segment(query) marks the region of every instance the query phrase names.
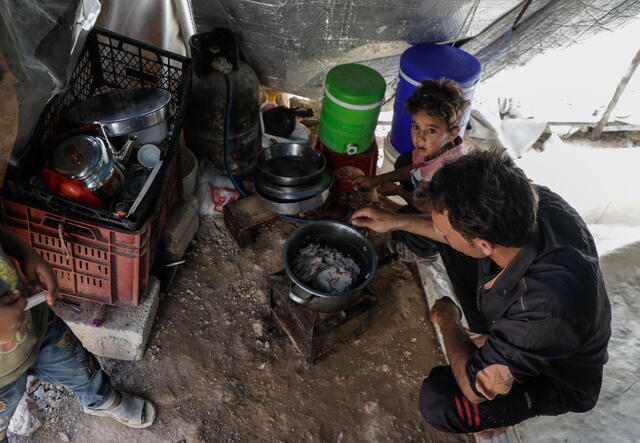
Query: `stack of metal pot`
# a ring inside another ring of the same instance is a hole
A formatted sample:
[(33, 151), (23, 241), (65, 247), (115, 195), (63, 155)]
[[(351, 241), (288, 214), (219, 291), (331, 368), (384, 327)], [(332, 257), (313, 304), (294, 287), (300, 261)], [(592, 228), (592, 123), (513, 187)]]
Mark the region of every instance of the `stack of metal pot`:
[(256, 171), (254, 176), (256, 193), (261, 203), (266, 209), (279, 214), (292, 215), (308, 211), (317, 208), (327, 199), (333, 180), (332, 174), (328, 168), (326, 159), (321, 152), (308, 145), (293, 143), (273, 144), (261, 150), (257, 157), (256, 164)]

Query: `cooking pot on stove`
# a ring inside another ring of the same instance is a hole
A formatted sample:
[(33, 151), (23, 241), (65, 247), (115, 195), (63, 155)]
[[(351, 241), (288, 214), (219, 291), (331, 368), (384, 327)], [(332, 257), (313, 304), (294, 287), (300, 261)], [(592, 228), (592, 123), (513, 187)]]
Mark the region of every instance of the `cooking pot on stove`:
[(80, 182), (92, 192), (97, 192), (113, 197), (120, 189), (124, 181), (124, 175), (122, 163), (126, 163), (137, 137), (131, 137), (120, 150), (116, 151), (107, 139), (103, 140), (99, 137), (88, 135), (75, 135), (64, 140), (51, 151), (49, 161), (51, 168), (69, 179)]
[[(320, 312), (336, 312), (346, 308), (356, 303), (360, 296), (360, 292), (371, 282), (375, 274), (377, 263), (376, 252), (370, 241), (356, 229), (351, 226), (333, 221), (317, 221), (300, 227), (289, 236), (283, 248), (283, 263), (286, 272), (291, 281), (289, 293), (289, 297), (297, 303), (308, 306), (312, 310)], [(293, 264), (300, 250), (311, 244), (315, 244), (335, 249), (354, 260), (360, 268), (360, 274), (350, 289), (343, 293), (328, 293), (313, 288), (308, 284), (300, 280), (293, 271)]]

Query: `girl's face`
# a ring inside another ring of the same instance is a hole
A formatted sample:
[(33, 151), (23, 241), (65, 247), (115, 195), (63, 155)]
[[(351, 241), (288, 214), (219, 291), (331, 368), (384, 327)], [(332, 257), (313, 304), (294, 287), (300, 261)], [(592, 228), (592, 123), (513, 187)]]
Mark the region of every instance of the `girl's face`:
[(446, 122), (441, 117), (432, 116), (421, 110), (412, 115), (411, 130), (412, 140), (416, 150), (422, 155), (427, 157), (438, 155), (446, 144), (456, 138), (460, 128), (456, 128), (451, 131), (448, 130)]

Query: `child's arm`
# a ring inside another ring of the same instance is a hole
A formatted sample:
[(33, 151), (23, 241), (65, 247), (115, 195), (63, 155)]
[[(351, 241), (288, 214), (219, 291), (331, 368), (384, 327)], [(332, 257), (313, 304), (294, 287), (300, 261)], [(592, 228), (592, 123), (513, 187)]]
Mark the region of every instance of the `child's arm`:
[(404, 187), (399, 186), (392, 182), (385, 182), (377, 188), (378, 193), (387, 196), (393, 195), (397, 195), (401, 197), (409, 204), (413, 204), (412, 197), (412, 193), (403, 188)]
[(406, 181), (410, 179), (410, 172), (412, 169), (412, 165), (410, 164), (387, 173), (376, 176), (361, 176), (354, 179), (352, 183), (355, 188), (365, 191), (369, 190), (371, 188), (376, 187), (385, 182)]

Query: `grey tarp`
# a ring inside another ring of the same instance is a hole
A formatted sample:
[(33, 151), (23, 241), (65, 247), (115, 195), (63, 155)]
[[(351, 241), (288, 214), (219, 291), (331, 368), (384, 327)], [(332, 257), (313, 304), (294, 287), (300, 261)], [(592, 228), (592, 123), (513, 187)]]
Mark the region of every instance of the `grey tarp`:
[[(204, 32), (219, 24), (230, 27), (239, 34), (244, 53), (264, 86), (320, 99), (322, 82), (328, 70), (339, 63), (358, 62), (371, 66), (380, 72), (388, 82), (388, 99), (393, 94), (401, 53), (411, 45), (428, 42), (456, 44), (478, 57), (483, 65), (485, 79), (509, 64), (526, 62), (529, 58), (546, 49), (569, 45), (594, 33), (612, 28), (640, 13), (640, 0), (536, 0), (531, 2), (514, 32), (509, 31), (526, 2), (516, 0), (191, 0), (197, 32)], [(72, 47), (82, 43), (82, 34), (93, 22), (100, 7), (98, 0), (0, 0), (0, 49), (7, 59), (10, 68), (19, 81), (18, 92), (21, 125), (14, 152), (20, 150), (46, 101), (63, 88), (73, 60)], [(136, 29), (132, 29), (131, 35), (144, 28), (165, 29), (166, 18), (158, 15), (174, 13), (172, 8), (164, 7), (146, 19), (138, 14)], [(145, 1), (103, 0), (105, 10), (130, 12)], [(108, 22), (120, 23), (116, 17), (110, 16)], [(178, 39), (173, 28), (170, 39)]]

